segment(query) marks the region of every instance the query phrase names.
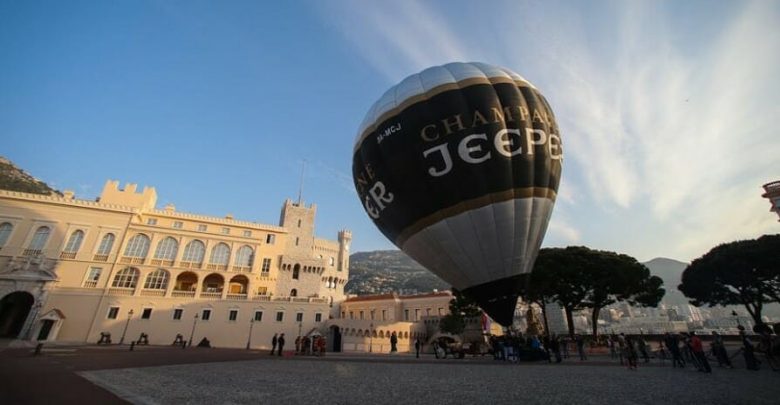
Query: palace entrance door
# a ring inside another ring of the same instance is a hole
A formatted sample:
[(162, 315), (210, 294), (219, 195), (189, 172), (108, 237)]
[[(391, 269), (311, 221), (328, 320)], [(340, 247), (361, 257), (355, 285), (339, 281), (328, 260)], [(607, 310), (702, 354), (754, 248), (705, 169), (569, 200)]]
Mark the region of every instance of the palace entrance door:
[(7, 295), (0, 300), (0, 338), (16, 338), (21, 331), (28, 316), (34, 302), (34, 298), (29, 292), (17, 291)]

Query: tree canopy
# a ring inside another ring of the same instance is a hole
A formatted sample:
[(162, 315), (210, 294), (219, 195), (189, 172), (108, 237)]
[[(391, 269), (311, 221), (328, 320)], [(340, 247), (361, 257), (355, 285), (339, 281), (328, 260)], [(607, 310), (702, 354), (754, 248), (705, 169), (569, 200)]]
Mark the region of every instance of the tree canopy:
[(481, 316), (482, 311), (474, 300), (467, 297), (453, 288), (453, 298), (449, 304), (449, 314), (445, 315), (440, 321), (439, 326), (440, 331), (454, 335), (460, 335), (464, 332), (466, 325), (466, 320), (470, 318)]
[(700, 306), (705, 304), (709, 306), (744, 305), (757, 325), (762, 325), (761, 313), (765, 304), (773, 302), (780, 302), (780, 235), (765, 235), (757, 239), (737, 241), (718, 245), (702, 256), (696, 259), (683, 271), (681, 284), (677, 287), (690, 301), (694, 305)]
[(541, 249), (528, 286), (526, 299), (534, 302), (555, 301), (564, 309), (570, 335), (574, 334), (573, 311), (587, 308), (591, 308), (592, 333), (596, 336), (599, 313), (602, 308), (620, 301), (627, 301), (633, 305), (656, 306), (665, 293), (660, 277), (651, 276), (648, 269), (631, 256), (607, 251), (594, 250), (580, 246)]

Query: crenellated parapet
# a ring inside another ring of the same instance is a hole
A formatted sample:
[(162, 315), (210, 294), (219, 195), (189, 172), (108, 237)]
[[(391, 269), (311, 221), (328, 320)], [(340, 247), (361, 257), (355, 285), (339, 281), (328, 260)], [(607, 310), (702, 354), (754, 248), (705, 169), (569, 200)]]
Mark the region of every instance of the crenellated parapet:
[(105, 184), (98, 201), (102, 203), (109, 204), (123, 205), (139, 209), (145, 211), (152, 210), (156, 207), (157, 195), (154, 187), (144, 187), (141, 192), (137, 192), (137, 184), (131, 183), (127, 183), (124, 188), (119, 188), (119, 181), (113, 180), (108, 180)]

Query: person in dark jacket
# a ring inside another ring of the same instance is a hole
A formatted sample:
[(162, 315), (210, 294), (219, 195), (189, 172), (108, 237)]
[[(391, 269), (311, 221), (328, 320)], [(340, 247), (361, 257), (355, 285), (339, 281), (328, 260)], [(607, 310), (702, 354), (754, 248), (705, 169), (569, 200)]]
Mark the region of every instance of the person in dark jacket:
[(747, 369), (756, 371), (760, 369), (759, 365), (759, 361), (755, 358), (755, 348), (753, 344), (745, 333), (744, 328), (740, 329), (740, 334), (742, 338), (743, 346), (742, 350), (743, 354), (746, 364)]
[(270, 354), (270, 355), (274, 355), (275, 352), (277, 347), (278, 341), (278, 334), (274, 334), (273, 338), (272, 339), (272, 348)]
[(285, 342), (284, 335), (284, 333), (281, 333), (279, 337), (277, 342), (278, 346), (278, 356), (281, 356)]

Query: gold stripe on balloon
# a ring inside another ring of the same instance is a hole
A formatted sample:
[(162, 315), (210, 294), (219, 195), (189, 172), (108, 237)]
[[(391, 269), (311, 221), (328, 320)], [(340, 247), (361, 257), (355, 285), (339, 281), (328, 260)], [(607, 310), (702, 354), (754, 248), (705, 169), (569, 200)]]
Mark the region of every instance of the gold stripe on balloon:
[(517, 188), (489, 194), (468, 200), (463, 201), (457, 204), (435, 212), (419, 220), (402, 231), (395, 240), (396, 246), (401, 247), (412, 236), (424, 229), (438, 222), (465, 212), (484, 207), (492, 204), (516, 199), (529, 198), (547, 198), (554, 202), (557, 196), (556, 191), (550, 188), (532, 187), (527, 187), (523, 188)]

